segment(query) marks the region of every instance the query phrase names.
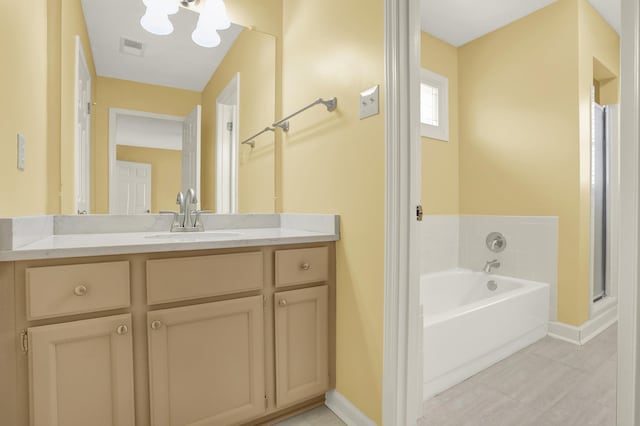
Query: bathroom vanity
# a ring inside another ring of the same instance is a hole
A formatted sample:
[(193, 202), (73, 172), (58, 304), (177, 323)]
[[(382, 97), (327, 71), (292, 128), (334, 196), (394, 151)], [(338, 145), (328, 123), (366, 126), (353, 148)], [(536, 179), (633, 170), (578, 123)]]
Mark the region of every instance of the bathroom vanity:
[[(33, 218), (31, 225), (10, 219), (0, 222), (4, 243), (0, 258), (0, 416), (2, 425), (64, 426), (85, 425), (201, 425), (266, 424), (323, 403), (324, 393), (335, 386), (335, 242), (339, 237), (337, 217), (329, 215), (211, 215), (203, 219), (209, 232), (181, 236), (163, 231), (165, 218), (147, 217), (140, 232), (121, 232), (132, 224), (118, 223), (119, 217), (59, 217)], [(97, 232), (65, 233), (71, 229), (89, 231), (93, 228)]]

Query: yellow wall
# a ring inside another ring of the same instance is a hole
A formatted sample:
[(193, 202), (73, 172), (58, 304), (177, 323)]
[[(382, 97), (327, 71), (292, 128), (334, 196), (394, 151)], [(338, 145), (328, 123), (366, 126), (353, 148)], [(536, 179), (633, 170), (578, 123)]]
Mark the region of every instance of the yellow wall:
[(151, 175), (152, 180), (151, 189), (151, 213), (157, 213), (162, 210), (169, 211), (174, 211), (176, 208), (176, 195), (181, 189), (181, 166), (182, 158), (181, 151), (165, 149), (135, 147), (130, 146), (118, 145), (116, 148), (116, 159), (120, 161), (126, 161), (151, 164)]
[[(578, 86), (579, 98), (579, 121), (580, 181), (579, 263), (579, 285), (582, 291), (577, 294), (584, 305), (582, 320), (588, 319), (588, 315), (590, 291), (589, 287), (590, 269), (590, 209), (591, 201), (590, 197), (591, 185), (591, 93), (594, 79), (599, 78), (606, 74), (613, 77), (599, 85), (601, 101), (609, 103), (618, 103), (619, 81), (616, 77), (620, 75), (620, 55), (619, 36), (604, 20), (586, 0), (577, 0), (578, 5), (579, 45), (579, 71)], [(576, 293), (565, 294), (564, 299), (574, 298)], [(559, 298), (567, 291), (559, 287)]]
[(109, 108), (117, 108), (180, 116), (186, 116), (193, 110), (196, 105), (201, 103), (201, 94), (197, 92), (108, 78), (100, 77), (97, 80), (96, 105), (94, 109), (95, 141), (95, 163), (92, 169), (92, 180), (94, 184), (92, 201), (95, 205), (92, 210), (97, 213), (108, 213), (108, 182), (109, 112)]
[[(205, 88), (202, 95), (203, 114), (202, 129), (202, 208), (215, 211), (216, 119), (216, 100), (235, 75), (239, 73), (240, 100), (239, 104), (239, 141), (243, 141), (275, 120), (275, 100), (276, 44), (273, 36), (255, 31), (244, 30), (233, 45)], [(274, 212), (274, 153), (274, 134), (270, 132), (256, 138), (255, 148), (251, 149), (249, 145), (241, 145), (239, 153), (238, 186), (238, 207), (240, 212)]]
[(609, 64), (617, 74), (619, 59), (617, 37), (584, 0), (562, 0), (503, 28), (459, 48), (460, 135), (460, 213), (484, 215), (551, 215), (559, 218), (558, 320), (578, 326), (589, 318), (589, 214), (590, 120), (589, 103), (593, 72), (593, 56)]
[[(291, 120), (291, 130), (283, 137), (282, 164), (282, 199), (284, 212), (317, 213), (338, 213), (341, 218), (341, 239), (337, 245), (337, 390), (374, 421), (381, 423), (382, 384), (384, 239), (384, 187), (385, 183), (384, 88), (381, 87), (380, 114), (363, 120), (359, 120), (359, 91), (384, 83), (384, 43), (383, 2), (363, 0), (342, 1), (338, 0), (308, 1), (284, 0), (283, 5), (283, 108), (286, 113), (294, 111), (318, 97), (338, 97), (338, 110), (330, 114), (323, 107), (316, 107)], [(366, 15), (366, 24), (361, 22)]]
[[(0, 3), (0, 50), (2, 58), (0, 69), (0, 91), (2, 98), (0, 105), (0, 176), (0, 216), (45, 214), (47, 209), (46, 175), (47, 163), (46, 155), (47, 121), (47, 8), (45, 0), (36, 0), (27, 7), (17, 2), (4, 1)], [(26, 171), (21, 171), (17, 169), (17, 132), (26, 136)]]
[(421, 67), (444, 76), (448, 78), (449, 110), (449, 142), (422, 137), (422, 202), (425, 214), (459, 214), (459, 145), (458, 100), (458, 49), (428, 34), (421, 32)]
[(460, 126), (461, 214), (519, 215), (550, 215), (559, 217), (558, 320), (579, 326), (588, 317), (586, 298), (589, 288), (579, 280), (580, 206), (580, 156), (578, 140), (578, 88), (576, 83), (578, 72), (578, 17), (576, 0), (561, 0), (554, 4), (460, 48), (459, 54), (460, 76)]

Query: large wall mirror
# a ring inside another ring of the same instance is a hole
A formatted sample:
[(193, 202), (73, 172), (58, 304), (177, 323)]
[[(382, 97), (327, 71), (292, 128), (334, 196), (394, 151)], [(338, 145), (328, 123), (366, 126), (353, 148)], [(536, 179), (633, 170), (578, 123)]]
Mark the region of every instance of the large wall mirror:
[[(76, 37), (76, 109), (74, 127), (76, 131), (76, 204), (78, 213), (143, 214), (177, 209), (176, 194), (191, 187), (196, 191), (199, 208), (219, 213), (258, 212), (274, 212), (274, 134), (264, 134), (254, 146), (240, 143), (275, 119), (276, 55), (276, 36), (234, 22), (234, 14), (244, 16), (241, 1), (229, 8), (230, 28), (218, 31), (221, 40), (216, 47), (202, 47), (191, 39), (201, 14), (184, 6), (169, 17), (173, 31), (165, 35), (152, 34), (142, 27), (141, 20), (147, 9), (143, 0), (79, 0), (78, 4), (86, 29), (86, 35)], [(206, 2), (194, 1), (195, 7), (202, 7)]]

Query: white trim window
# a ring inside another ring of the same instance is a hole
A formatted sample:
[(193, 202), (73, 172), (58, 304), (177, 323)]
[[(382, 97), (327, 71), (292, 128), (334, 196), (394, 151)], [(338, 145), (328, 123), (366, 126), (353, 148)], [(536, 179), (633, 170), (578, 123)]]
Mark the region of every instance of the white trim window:
[(448, 78), (433, 72), (425, 69), (421, 69), (420, 82), (420, 116), (421, 136), (444, 141), (449, 141), (448, 93)]

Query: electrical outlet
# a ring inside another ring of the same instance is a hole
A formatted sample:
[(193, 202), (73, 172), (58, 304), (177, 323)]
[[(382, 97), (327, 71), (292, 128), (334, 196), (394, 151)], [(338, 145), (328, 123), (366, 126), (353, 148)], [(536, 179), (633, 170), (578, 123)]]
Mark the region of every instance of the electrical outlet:
[(375, 115), (379, 113), (379, 85), (377, 85), (360, 93), (360, 119), (362, 119)]
[(17, 168), (24, 171), (25, 169), (25, 152), (26, 140), (24, 136), (18, 133), (17, 136)]

